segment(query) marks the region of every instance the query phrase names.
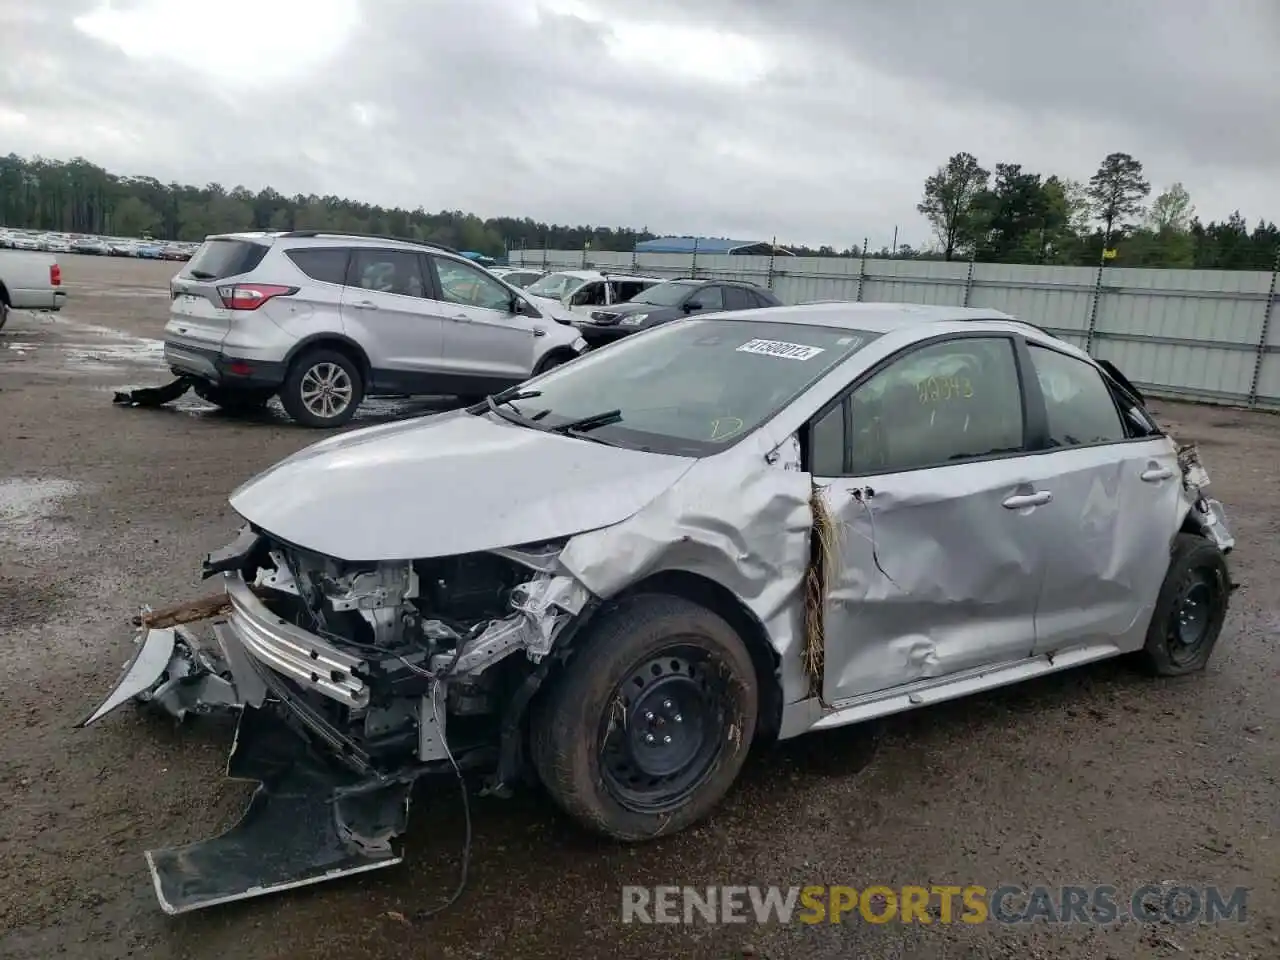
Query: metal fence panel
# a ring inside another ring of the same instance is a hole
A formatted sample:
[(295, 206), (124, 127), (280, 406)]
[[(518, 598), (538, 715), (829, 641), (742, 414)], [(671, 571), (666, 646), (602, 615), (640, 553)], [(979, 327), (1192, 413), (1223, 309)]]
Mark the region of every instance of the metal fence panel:
[(866, 278), (862, 297), (862, 301), (909, 302), (936, 305), (963, 306), (965, 286), (969, 273), (969, 264), (952, 262), (873, 259), (867, 261)]
[(1061, 338), (1114, 363), (1151, 394), (1280, 410), (1280, 271), (1224, 271), (1070, 267), (859, 258), (813, 258), (563, 251), (512, 250), (510, 262), (554, 269), (596, 268), (668, 278), (687, 277), (746, 280), (771, 289), (786, 304), (823, 300), (903, 302), (992, 308), (1037, 323)]
[(970, 306), (992, 308), (1035, 323), (1081, 346), (1088, 327), (1097, 280), (1097, 270), (1093, 268), (1049, 266), (1023, 266), (1003, 264), (974, 264), (969, 301)]

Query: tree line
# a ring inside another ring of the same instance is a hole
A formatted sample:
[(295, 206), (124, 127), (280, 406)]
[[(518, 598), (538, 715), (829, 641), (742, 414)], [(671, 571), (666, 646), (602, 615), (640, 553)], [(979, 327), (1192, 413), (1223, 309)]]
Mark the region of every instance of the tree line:
[[(924, 182), (924, 196), (918, 208), (936, 232), (937, 247), (919, 250), (905, 244), (877, 249), (781, 244), (800, 256), (858, 256), (952, 260), (972, 257), (985, 262), (1096, 265), (1107, 251), (1115, 251), (1108, 263), (1129, 266), (1255, 269), (1271, 267), (1280, 248), (1280, 232), (1273, 223), (1260, 221), (1252, 230), (1238, 212), (1222, 222), (1201, 223), (1183, 185), (1175, 183), (1147, 204), (1151, 188), (1138, 161), (1122, 152), (1108, 156), (1087, 184), (1025, 171), (1019, 164), (995, 164), (994, 176), (970, 153), (957, 153)], [(9, 155), (0, 159), (0, 225), (91, 234), (197, 241), (210, 234), (240, 230), (320, 229), (396, 235), (499, 256), (509, 249), (631, 251), (637, 242), (657, 237), (647, 228), (546, 224), (527, 217), (482, 218), (462, 211), (429, 212), (368, 204), (330, 195), (285, 195), (269, 186), (257, 191), (208, 182), (204, 187), (112, 173), (82, 158), (65, 161)]]
[(1224, 221), (1202, 222), (1184, 185), (1175, 182), (1147, 203), (1152, 191), (1141, 162), (1125, 152), (1108, 154), (1087, 183), (1025, 171), (1020, 164), (996, 163), (993, 176), (972, 153), (954, 153), (926, 182), (918, 209), (933, 226), (941, 258), (1018, 264), (1099, 265), (1177, 268), (1270, 269), (1280, 255), (1280, 231), (1273, 222), (1259, 220), (1252, 230), (1238, 210)]

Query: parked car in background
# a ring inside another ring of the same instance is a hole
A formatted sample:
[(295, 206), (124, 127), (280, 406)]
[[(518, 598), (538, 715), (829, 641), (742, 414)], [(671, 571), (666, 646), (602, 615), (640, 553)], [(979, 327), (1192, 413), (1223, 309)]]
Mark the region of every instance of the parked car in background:
[(109, 252), (111, 256), (120, 256), (135, 257), (137, 254), (137, 244), (130, 241), (117, 240), (109, 242)]
[(592, 270), (571, 270), (551, 273), (528, 285), (525, 290), (533, 296), (557, 301), (575, 312), (588, 313), (594, 309), (627, 301), (644, 289), (662, 282), (661, 278), (645, 277), (622, 274), (608, 274)]
[(164, 248), (162, 245), (151, 242), (144, 242), (137, 246), (135, 255), (140, 258), (151, 259), (161, 259)]
[(54, 255), (38, 251), (14, 250), (0, 252), (0, 329), (6, 324), (10, 309), (61, 310), (67, 295), (62, 288), (61, 269)]
[(591, 311), (589, 317), (576, 322), (590, 346), (600, 346), (641, 330), (647, 329), (695, 313), (713, 313), (782, 306), (781, 301), (769, 290), (742, 281), (678, 279), (648, 287), (626, 302)]
[(13, 239), (13, 249), (23, 251), (40, 251), (40, 246), (39, 242), (33, 235), (23, 234), (16, 234)]
[(107, 255), (110, 251), (108, 244), (100, 238), (82, 238), (72, 242), (72, 252), (88, 255)]
[(229, 410), (261, 407), (275, 393), (294, 421), (313, 427), (338, 426), (350, 420), (365, 396), (439, 394), (478, 398), (577, 357), (587, 347), (565, 307), (533, 299), (446, 247), (380, 237), (311, 231), (278, 233), (242, 233), (211, 236), (171, 282), (171, 315), (165, 330), (165, 358), (175, 373), (193, 378), (198, 394)]
[[(490, 793), (530, 778), (587, 830), (630, 842), (668, 837), (709, 817), (738, 777), (752, 745), (873, 720), (1122, 655), (1135, 655), (1157, 676), (1187, 676), (1205, 668), (1222, 631), (1232, 586), (1226, 557), (1235, 542), (1192, 447), (1179, 447), (1120, 373), (1040, 329), (991, 310), (903, 304), (848, 303), (759, 310), (671, 323), (547, 373), (484, 405), (334, 436), (278, 463), (230, 495), (242, 532), (204, 562), (227, 593), (212, 640), (151, 628), (123, 679), (87, 724), (135, 695), (160, 712), (233, 708), (239, 717), (230, 775), (266, 781), (242, 823), (209, 841), (147, 853), (155, 891), (168, 912), (192, 910), (399, 862), (388, 836), (405, 831), (411, 780), (426, 773), (484, 769)], [(300, 814), (284, 846), (261, 828), (273, 788)], [(319, 752), (334, 758), (292, 781), (239, 774)], [(956, 760), (987, 776), (1000, 758), (977, 753)]]
[(489, 270), (507, 283), (518, 288), (526, 289), (529, 285), (545, 276), (546, 272), (542, 270), (519, 267), (494, 267)]
[(184, 244), (171, 243), (163, 247), (161, 251), (161, 258), (170, 261), (182, 261), (189, 260), (191, 256), (191, 250)]

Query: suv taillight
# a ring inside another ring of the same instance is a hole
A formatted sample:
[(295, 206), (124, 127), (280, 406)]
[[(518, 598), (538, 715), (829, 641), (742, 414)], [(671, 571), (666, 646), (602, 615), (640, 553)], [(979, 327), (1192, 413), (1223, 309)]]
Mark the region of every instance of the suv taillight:
[(234, 310), (251, 311), (257, 309), (272, 298), (292, 295), (298, 292), (299, 287), (269, 284), (231, 284), (217, 287), (218, 293), (225, 308)]
[(50, 285), (56, 287), (61, 285), (61, 268), (56, 262), (50, 266)]

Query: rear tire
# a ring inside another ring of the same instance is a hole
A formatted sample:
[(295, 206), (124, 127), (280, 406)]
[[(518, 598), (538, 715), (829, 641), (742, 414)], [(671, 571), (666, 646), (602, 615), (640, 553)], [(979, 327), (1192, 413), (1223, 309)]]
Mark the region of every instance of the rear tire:
[(1216, 545), (1200, 536), (1179, 532), (1174, 542), (1167, 574), (1161, 587), (1142, 653), (1147, 666), (1159, 676), (1180, 676), (1204, 669), (1218, 640), (1227, 612), (1230, 589), (1230, 578), (1224, 555)]
[(335, 350), (320, 348), (303, 354), (293, 362), (280, 392), (281, 402), (291, 418), (302, 425), (314, 428), (328, 428), (341, 426), (350, 421), (355, 414), (364, 396), (363, 378), (357, 365), (351, 359)]
[(628, 598), (590, 627), (562, 673), (555, 678), (531, 717), (531, 754), (538, 776), (557, 805), (587, 828), (620, 841), (635, 842), (677, 832), (707, 817), (728, 791), (742, 768), (755, 732), (759, 699), (757, 678), (751, 655), (735, 631), (716, 614), (691, 602), (671, 596), (649, 595)]
[(0, 296), (0, 329), (3, 329), (7, 321), (10, 309), (6, 301)]
[(263, 409), (273, 394), (273, 390), (233, 388), (211, 384), (198, 380), (192, 387), (197, 396), (232, 415), (253, 413)]

